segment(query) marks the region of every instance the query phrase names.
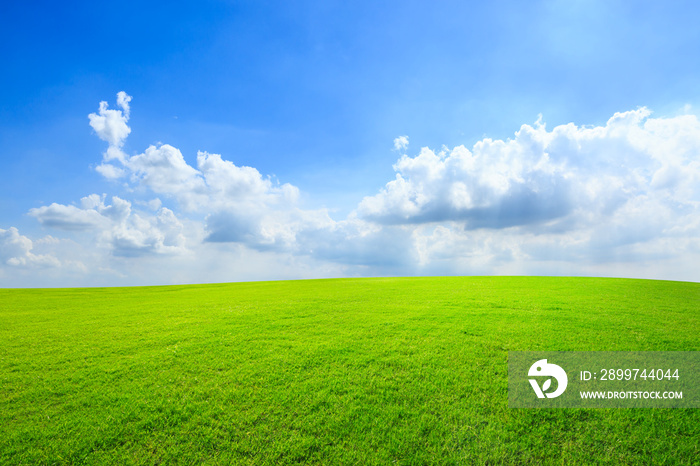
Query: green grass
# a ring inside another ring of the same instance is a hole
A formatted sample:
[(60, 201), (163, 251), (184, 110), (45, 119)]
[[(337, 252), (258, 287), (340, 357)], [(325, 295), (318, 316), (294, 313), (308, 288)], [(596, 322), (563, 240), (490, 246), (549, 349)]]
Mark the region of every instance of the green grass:
[(346, 279), (134, 288), (30, 290), (0, 290), (0, 464), (442, 464), (700, 464), (700, 414), (697, 409), (509, 409), (507, 405), (507, 352), (517, 350), (700, 351), (700, 284), (622, 279), (509, 277), (455, 278)]

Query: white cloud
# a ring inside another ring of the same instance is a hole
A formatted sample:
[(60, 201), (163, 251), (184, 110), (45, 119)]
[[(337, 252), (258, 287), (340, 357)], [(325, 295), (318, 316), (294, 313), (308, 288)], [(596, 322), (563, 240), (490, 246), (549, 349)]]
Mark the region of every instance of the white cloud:
[(394, 139), (394, 149), (398, 151), (407, 149), (409, 144), (409, 140), (408, 136), (404, 135), (398, 137)]
[(153, 211), (158, 211), (162, 206), (162, 202), (159, 198), (155, 198), (148, 201), (136, 201), (137, 204), (145, 206), (149, 209)]
[(100, 102), (98, 113), (93, 113), (89, 114), (90, 125), (101, 139), (109, 143), (110, 146), (121, 147), (131, 130), (127, 124), (130, 110), (129, 103), (132, 98), (122, 91), (117, 94), (117, 101), (118, 105), (123, 110), (108, 109), (108, 103), (105, 101)]
[(153, 253), (158, 254), (176, 254), (185, 252), (185, 238), (182, 233), (183, 225), (169, 208), (161, 207), (156, 215), (133, 212), (131, 203), (116, 196), (112, 196), (112, 205), (104, 204), (105, 196), (93, 194), (81, 199), (81, 207), (55, 204), (29, 210), (29, 214), (35, 217), (44, 226), (59, 229), (77, 231), (90, 231), (94, 233), (98, 245), (107, 249), (115, 256), (134, 256)]
[[(109, 179), (126, 177), (132, 185), (175, 200), (184, 211), (205, 216), (209, 241), (222, 242), (241, 242), (258, 249), (291, 248), (296, 233), (306, 221), (316, 226), (319, 218), (327, 217), (326, 211), (303, 211), (296, 206), (299, 196), (299, 189), (290, 184), (278, 184), (252, 167), (238, 166), (216, 154), (198, 151), (196, 168), (188, 164), (179, 150), (171, 145), (150, 146), (141, 154), (128, 156), (119, 149), (130, 131), (127, 124), (130, 97), (120, 92), (124, 112), (107, 110), (104, 101), (100, 107), (100, 115), (91, 114), (91, 123), (100, 137), (110, 144), (97, 171)], [(77, 210), (73, 207), (53, 205), (32, 210), (31, 214), (47, 225), (61, 228), (72, 225), (77, 229), (90, 227), (99, 220), (92, 211)]]
[(124, 110), (124, 115), (128, 120), (130, 111), (129, 104), (132, 99), (132, 97), (128, 95), (124, 91), (120, 91), (117, 95), (117, 104)]
[(75, 206), (52, 203), (52, 205), (29, 209), (29, 215), (35, 217), (45, 227), (77, 231), (88, 230), (94, 228), (103, 223), (103, 218), (100, 213), (93, 209), (82, 209)]
[(109, 109), (107, 101), (100, 101), (98, 113), (92, 113), (88, 115), (90, 125), (101, 139), (109, 143), (109, 147), (103, 155), (103, 162), (95, 169), (101, 174), (109, 179), (116, 179), (125, 175), (125, 171), (109, 162), (115, 161), (123, 163), (128, 159), (128, 155), (122, 150), (123, 145), (131, 130), (127, 123), (130, 115), (130, 110), (129, 103), (133, 98), (121, 90), (117, 95), (117, 104), (122, 110)]
[(130, 217), (129, 222), (123, 222), (115, 223), (112, 229), (102, 232), (102, 240), (112, 248), (114, 254), (118, 256), (137, 256), (154, 253), (159, 254), (177, 254), (185, 252), (185, 238), (182, 233), (183, 225), (176, 217), (172, 211), (166, 208), (161, 208), (158, 214), (153, 217), (146, 217), (134, 214)]
[(156, 194), (174, 199), (184, 211), (205, 216), (209, 240), (220, 242), (243, 242), (257, 248), (277, 248), (289, 243), (303, 218), (323, 216), (323, 212), (302, 211), (296, 207), (299, 195), (299, 189), (289, 184), (280, 185), (265, 177), (255, 168), (236, 165), (217, 154), (197, 152), (197, 168), (188, 165), (179, 150), (167, 144), (159, 147), (151, 146), (143, 153), (126, 159), (123, 166), (131, 174), (130, 180), (135, 186), (147, 189)]
[(377, 195), (364, 198), (357, 208), (362, 218), (382, 224), (419, 224), (432, 222), (461, 221), (467, 229), (484, 228), (502, 228), (540, 224), (573, 217), (572, 227), (580, 228), (582, 221), (595, 222), (616, 214), (626, 204), (644, 200), (650, 208), (664, 206), (679, 215), (689, 208), (696, 213), (700, 196), (700, 160), (700, 124), (695, 116), (660, 119), (649, 118), (650, 111), (643, 109), (615, 114), (604, 127), (578, 127), (572, 124), (559, 126), (548, 132), (543, 125), (523, 125), (512, 140), (481, 140), (470, 150), (463, 146), (437, 153), (425, 147), (414, 157), (402, 156), (394, 166), (397, 174)]
[(94, 168), (101, 174), (101, 175), (108, 179), (117, 179), (122, 177), (126, 174), (125, 170), (114, 166), (113, 164), (103, 163)]
[(185, 210), (194, 211), (208, 202), (208, 190), (204, 179), (199, 171), (187, 164), (181, 152), (174, 147), (164, 144), (159, 147), (149, 146), (144, 153), (130, 157), (124, 163), (124, 167), (131, 175), (131, 182), (148, 189), (157, 194), (175, 198)]
[(54, 256), (46, 254), (45, 255), (32, 253), (34, 246), (32, 241), (26, 236), (20, 235), (18, 229), (11, 226), (8, 230), (0, 229), (0, 263), (4, 265), (15, 267), (58, 267), (61, 265), (59, 260)]
[(306, 228), (330, 224), (332, 221), (325, 210), (304, 210), (297, 207), (299, 189), (289, 184), (278, 185), (269, 178), (264, 178), (255, 168), (237, 166), (229, 161), (223, 160), (220, 155), (199, 152), (197, 158), (198, 167), (206, 183), (208, 200), (199, 206), (201, 211), (209, 213), (206, 218), (207, 241), (220, 242), (240, 242), (258, 250), (290, 250), (295, 248), (296, 234)]
[(206, 182), (212, 202), (224, 204), (245, 202), (255, 204), (267, 205), (280, 204), (295, 204), (299, 194), (299, 189), (289, 184), (278, 186), (273, 183), (270, 178), (264, 178), (257, 169), (245, 166), (239, 167), (229, 161), (223, 160), (219, 154), (210, 154), (206, 152), (197, 152), (197, 164)]
[(599, 264), (615, 264), (616, 273), (657, 278), (655, 270), (671, 270), (674, 263), (683, 264), (674, 276), (699, 279), (698, 273), (687, 267), (689, 257), (700, 259), (696, 245), (700, 232), (700, 123), (694, 114), (668, 118), (652, 118), (650, 110), (642, 109), (616, 114), (603, 127), (579, 127), (573, 124), (559, 126), (550, 131), (539, 121), (535, 126), (523, 125), (514, 138), (506, 140), (482, 139), (470, 150), (463, 146), (437, 152), (425, 147), (414, 157), (403, 155), (394, 166), (397, 175), (377, 195), (365, 197), (358, 206), (357, 216), (380, 226), (401, 225), (413, 228), (420, 269), (435, 273), (552, 273), (577, 274), (600, 273)]

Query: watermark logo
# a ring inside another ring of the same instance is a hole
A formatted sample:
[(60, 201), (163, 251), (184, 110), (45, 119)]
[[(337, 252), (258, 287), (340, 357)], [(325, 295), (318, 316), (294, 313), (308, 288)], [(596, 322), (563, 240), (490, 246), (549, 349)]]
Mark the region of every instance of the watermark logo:
[(510, 408), (560, 409), (568, 408), (700, 408), (700, 351), (638, 352), (612, 351), (508, 351), (508, 404)]
[[(544, 377), (548, 377), (543, 383), (541, 387), (538, 383), (537, 379), (528, 379), (538, 398), (555, 398), (563, 394), (566, 389), (568, 382), (568, 378), (566, 373), (559, 365), (547, 363), (547, 359), (542, 359), (535, 362), (529, 369), (528, 376)], [(552, 382), (552, 376), (557, 382), (556, 390), (550, 393), (546, 392), (551, 388)]]

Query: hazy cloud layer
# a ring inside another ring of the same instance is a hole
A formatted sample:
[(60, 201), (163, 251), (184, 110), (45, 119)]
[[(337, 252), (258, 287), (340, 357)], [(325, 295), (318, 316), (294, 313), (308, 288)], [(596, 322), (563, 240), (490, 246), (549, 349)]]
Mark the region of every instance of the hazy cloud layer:
[[(693, 115), (654, 119), (646, 108), (616, 114), (603, 126), (585, 127), (568, 124), (547, 130), (545, 124), (523, 125), (510, 140), (483, 139), (470, 148), (460, 146), (435, 151), (425, 147), (410, 157), (407, 153), (409, 136), (398, 136), (393, 147), (402, 154), (394, 166), (397, 175), (376, 194), (365, 197), (346, 219), (333, 219), (326, 209), (304, 209), (297, 186), (282, 184), (251, 167), (239, 166), (217, 154), (198, 152), (194, 166), (188, 164), (180, 151), (171, 145), (150, 146), (140, 154), (128, 155), (121, 150), (131, 130), (128, 125), (131, 97), (122, 92), (117, 97), (117, 109), (110, 109), (104, 101), (90, 117), (90, 125), (109, 146), (97, 171), (107, 178), (121, 180), (127, 192), (145, 194), (151, 201), (130, 201), (117, 196), (87, 196), (77, 205), (52, 204), (29, 210), (42, 226), (71, 235), (89, 235), (95, 248), (131, 262), (110, 263), (104, 270), (118, 270), (148, 263), (165, 282), (201, 282), (207, 270), (224, 273), (208, 281), (245, 278), (246, 263), (236, 262), (253, 257), (269, 265), (269, 278), (287, 277), (296, 268), (303, 277), (350, 275), (489, 274), (610, 275), (700, 280), (695, 264), (700, 260), (700, 121)], [(3, 264), (58, 263), (52, 255), (31, 255), (32, 241), (12, 229), (0, 231)], [(215, 261), (232, 262), (229, 268), (214, 266)], [(99, 266), (101, 260), (90, 257), (90, 267)], [(186, 257), (189, 265), (173, 266)], [(162, 206), (161, 198), (172, 204), (170, 209)], [(157, 268), (156, 259), (171, 266)]]

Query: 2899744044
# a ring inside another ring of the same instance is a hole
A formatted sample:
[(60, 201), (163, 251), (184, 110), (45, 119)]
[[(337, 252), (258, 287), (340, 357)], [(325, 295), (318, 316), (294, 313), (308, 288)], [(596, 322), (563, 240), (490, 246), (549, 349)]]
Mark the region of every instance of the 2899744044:
[(584, 371), (580, 371), (580, 380), (584, 381), (591, 380), (611, 381), (648, 380), (660, 381), (665, 380), (679, 380), (679, 369), (640, 369), (636, 368), (632, 369), (610, 369), (602, 368), (598, 372)]

